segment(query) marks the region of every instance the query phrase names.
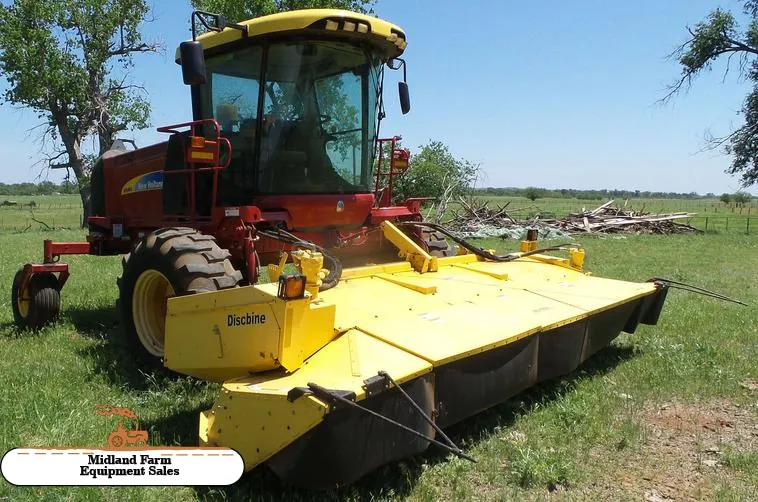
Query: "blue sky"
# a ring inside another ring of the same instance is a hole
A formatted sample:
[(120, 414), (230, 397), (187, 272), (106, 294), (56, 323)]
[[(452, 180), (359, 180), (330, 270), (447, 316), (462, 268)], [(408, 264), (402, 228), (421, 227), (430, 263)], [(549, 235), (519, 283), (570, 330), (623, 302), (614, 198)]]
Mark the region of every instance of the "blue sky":
[[(413, 108), (409, 116), (400, 115), (393, 74), (388, 74), (387, 117), (381, 128), (386, 135), (401, 134), (411, 151), (432, 139), (444, 141), (455, 156), (481, 163), (484, 173), (483, 186), (538, 186), (551, 188), (618, 189), (713, 193), (738, 190), (738, 180), (723, 173), (730, 160), (719, 152), (703, 151), (706, 130), (722, 135), (741, 123), (738, 112), (749, 85), (736, 81), (734, 71), (724, 82), (722, 65), (701, 76), (691, 90), (664, 107), (656, 103), (681, 70), (664, 56), (686, 39), (685, 25), (693, 25), (717, 6), (739, 10), (738, 1), (691, 0), (581, 1), (430, 1), (378, 0), (376, 14), (405, 28), (409, 43), (406, 56)], [(153, 106), (153, 127), (190, 120), (189, 91), (182, 85), (180, 69), (173, 62), (174, 49), (188, 35), (190, 9), (186, 0), (154, 1), (154, 22), (145, 27), (146, 36), (165, 43), (165, 54), (138, 56), (132, 78), (148, 89)], [(3, 105), (0, 112), (3, 133), (0, 137), (0, 182), (31, 181), (38, 173), (31, 167), (38, 149), (28, 129), (37, 123), (33, 113)], [(163, 139), (153, 129), (126, 134), (143, 146)]]

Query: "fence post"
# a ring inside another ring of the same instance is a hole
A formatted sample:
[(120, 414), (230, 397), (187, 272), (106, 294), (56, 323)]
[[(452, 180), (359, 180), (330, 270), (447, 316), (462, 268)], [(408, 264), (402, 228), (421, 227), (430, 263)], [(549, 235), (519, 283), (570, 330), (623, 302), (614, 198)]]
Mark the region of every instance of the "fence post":
[(707, 233), (708, 229), (708, 222), (709, 218), (707, 216), (705, 219), (705, 230)]
[(746, 234), (749, 235), (750, 233), (750, 219), (748, 216), (746, 226)]
[(725, 231), (728, 231), (729, 225), (728, 226), (729, 220), (728, 216), (726, 219)]

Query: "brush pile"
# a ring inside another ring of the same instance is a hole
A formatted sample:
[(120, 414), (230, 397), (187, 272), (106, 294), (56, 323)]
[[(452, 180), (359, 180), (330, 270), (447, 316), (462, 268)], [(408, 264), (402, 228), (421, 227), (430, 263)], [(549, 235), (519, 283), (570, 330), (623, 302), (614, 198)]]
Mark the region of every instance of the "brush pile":
[[(700, 232), (700, 230), (688, 224), (674, 221), (693, 217), (694, 213), (683, 212), (660, 214), (645, 213), (614, 206), (611, 200), (592, 210), (584, 209), (580, 212), (570, 214), (565, 218), (545, 217), (549, 215), (540, 215), (538, 208), (523, 208), (508, 212), (509, 203), (490, 207), (488, 201), (475, 199), (467, 200), (460, 198), (459, 207), (451, 210), (452, 218), (444, 224), (463, 237), (497, 237), (522, 238), (528, 228), (537, 228), (541, 238), (558, 238), (580, 234), (616, 233), (635, 234), (670, 234)], [(518, 212), (529, 211), (534, 213), (536, 209), (538, 213), (532, 218), (519, 220), (515, 217)]]

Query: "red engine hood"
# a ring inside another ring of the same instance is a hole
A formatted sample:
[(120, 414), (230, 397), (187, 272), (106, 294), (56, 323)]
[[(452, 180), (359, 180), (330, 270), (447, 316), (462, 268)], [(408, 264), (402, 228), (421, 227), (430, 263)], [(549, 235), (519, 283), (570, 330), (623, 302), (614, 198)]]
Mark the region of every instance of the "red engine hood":
[(309, 230), (333, 227), (358, 227), (364, 224), (369, 216), (375, 200), (373, 194), (341, 194), (336, 195), (270, 195), (257, 197), (253, 203), (263, 211), (286, 211), (289, 216), (288, 227), (293, 230)]

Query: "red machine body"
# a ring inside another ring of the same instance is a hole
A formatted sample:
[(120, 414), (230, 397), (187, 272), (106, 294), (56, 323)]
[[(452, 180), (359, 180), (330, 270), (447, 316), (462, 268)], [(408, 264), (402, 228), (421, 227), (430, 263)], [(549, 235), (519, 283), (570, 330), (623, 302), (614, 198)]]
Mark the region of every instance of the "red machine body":
[[(293, 194), (252, 196), (252, 205), (234, 206), (213, 206), (204, 214), (198, 210), (196, 184), (200, 175), (212, 176), (211, 201), (217, 201), (218, 175), (229, 166), (221, 160), (231, 158), (231, 144), (221, 135), (217, 121), (210, 119), (159, 128), (160, 133), (180, 134), (182, 129), (189, 130), (190, 145), (185, 152), (186, 169), (165, 169), (168, 146), (166, 142), (138, 149), (103, 155), (101, 169), (102, 198), (88, 222), (90, 231), (86, 242), (68, 243), (44, 242), (44, 263), (29, 266), (24, 276), (39, 272), (57, 272), (61, 288), (69, 276), (67, 264), (57, 262), (60, 256), (74, 254), (106, 255), (127, 253), (145, 235), (159, 228), (178, 226), (192, 227), (215, 237), (220, 247), (230, 250), (232, 262), (251, 284), (257, 280), (257, 266), (278, 262), (280, 253), (288, 248), (286, 244), (256, 234), (256, 229), (278, 227), (332, 251), (342, 260), (361, 259), (395, 248), (383, 240), (382, 233), (374, 231), (382, 221), (421, 221), (420, 199), (411, 199), (400, 205), (392, 205), (393, 181), (408, 168), (409, 153), (397, 147), (398, 137), (377, 140), (378, 154), (375, 175), (375, 193), (335, 194)], [(164, 184), (171, 176), (181, 180), (188, 203), (184, 212), (177, 214), (164, 212)], [(209, 139), (201, 134), (200, 128), (209, 126), (216, 131)]]

